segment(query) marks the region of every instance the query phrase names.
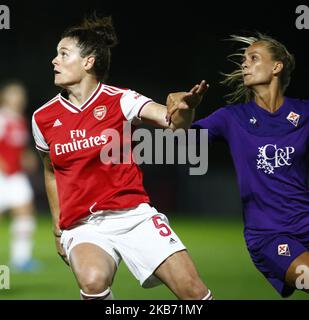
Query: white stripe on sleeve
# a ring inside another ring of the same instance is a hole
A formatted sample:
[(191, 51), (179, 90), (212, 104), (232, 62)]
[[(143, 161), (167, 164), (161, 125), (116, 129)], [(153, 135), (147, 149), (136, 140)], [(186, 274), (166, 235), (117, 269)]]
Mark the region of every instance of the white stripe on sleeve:
[(136, 92), (131, 90), (127, 90), (122, 96), (120, 100), (120, 103), (122, 111), (126, 119), (129, 121), (136, 119), (139, 119), (139, 112), (142, 107), (147, 103), (152, 101), (152, 100)]
[(33, 114), (32, 121), (32, 131), (36, 146), (37, 149), (45, 152), (49, 152), (49, 147), (44, 138), (35, 120), (35, 118)]

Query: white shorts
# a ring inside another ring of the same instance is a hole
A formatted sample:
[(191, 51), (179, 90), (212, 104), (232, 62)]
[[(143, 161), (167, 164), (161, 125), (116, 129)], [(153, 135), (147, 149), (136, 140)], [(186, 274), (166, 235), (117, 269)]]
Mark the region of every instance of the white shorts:
[(125, 211), (106, 211), (102, 214), (94, 214), (88, 217), (83, 224), (69, 230), (64, 230), (61, 237), (61, 242), (67, 256), (70, 257), (71, 250), (77, 245), (83, 243), (92, 243), (100, 247), (108, 253), (115, 260), (117, 267), (123, 258), (123, 260), (131, 272), (139, 281), (142, 286), (146, 288), (153, 287), (162, 283), (153, 274), (157, 267), (167, 258), (174, 253), (186, 249), (182, 242), (169, 226), (168, 219), (164, 214), (158, 213), (156, 209), (145, 203), (136, 207)]
[(0, 213), (6, 210), (21, 206), (30, 203), (33, 199), (33, 193), (32, 188), (28, 179), (24, 173), (18, 173), (10, 175), (5, 175), (0, 172)]

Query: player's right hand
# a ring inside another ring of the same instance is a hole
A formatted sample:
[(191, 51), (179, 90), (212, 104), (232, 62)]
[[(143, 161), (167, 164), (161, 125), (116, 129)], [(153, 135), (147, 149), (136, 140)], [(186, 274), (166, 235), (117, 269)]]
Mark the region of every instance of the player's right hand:
[(170, 124), (173, 114), (178, 110), (183, 110), (194, 109), (200, 104), (202, 100), (204, 95), (209, 87), (205, 80), (202, 80), (199, 84), (195, 85), (189, 92), (179, 92), (171, 93), (168, 95), (166, 103), (167, 107), (166, 121)]
[(69, 265), (69, 262), (64, 249), (60, 241), (61, 239), (60, 237), (56, 236), (55, 237), (55, 242), (57, 251), (59, 255), (66, 264)]

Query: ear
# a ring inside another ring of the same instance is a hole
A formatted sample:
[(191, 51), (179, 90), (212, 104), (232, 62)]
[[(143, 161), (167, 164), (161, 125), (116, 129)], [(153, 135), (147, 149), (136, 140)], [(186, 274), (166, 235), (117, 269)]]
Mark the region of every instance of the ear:
[(274, 75), (278, 75), (283, 69), (284, 66), (282, 61), (276, 61), (274, 65), (273, 70)]
[(86, 71), (88, 71), (94, 66), (95, 60), (95, 56), (88, 56), (84, 58), (84, 67)]

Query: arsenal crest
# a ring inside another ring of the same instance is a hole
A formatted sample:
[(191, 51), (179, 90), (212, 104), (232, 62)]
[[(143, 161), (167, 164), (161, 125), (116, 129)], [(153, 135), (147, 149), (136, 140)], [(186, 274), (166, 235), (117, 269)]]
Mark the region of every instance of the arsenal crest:
[(99, 120), (102, 120), (105, 116), (107, 112), (107, 107), (105, 106), (99, 106), (95, 108), (94, 107), (93, 113), (94, 117)]

